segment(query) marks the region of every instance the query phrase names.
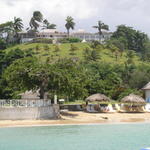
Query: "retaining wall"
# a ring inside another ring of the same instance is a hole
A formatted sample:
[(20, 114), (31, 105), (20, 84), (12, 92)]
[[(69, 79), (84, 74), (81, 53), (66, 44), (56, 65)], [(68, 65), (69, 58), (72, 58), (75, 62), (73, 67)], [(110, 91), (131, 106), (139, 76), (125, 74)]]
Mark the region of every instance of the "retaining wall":
[(35, 107), (1, 107), (0, 110), (0, 120), (32, 120), (49, 119), (55, 119), (59, 118), (60, 114), (59, 105), (49, 105), (51, 106)]

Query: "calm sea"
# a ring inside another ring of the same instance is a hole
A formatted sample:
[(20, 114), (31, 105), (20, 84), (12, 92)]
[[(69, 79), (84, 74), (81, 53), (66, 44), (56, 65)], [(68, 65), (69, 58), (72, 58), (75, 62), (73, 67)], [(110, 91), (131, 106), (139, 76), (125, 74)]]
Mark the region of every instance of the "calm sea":
[(114, 124), (112, 125), (95, 125), (61, 126), (38, 127), (10, 128), (0, 128), (0, 150), (140, 150), (141, 148), (150, 147), (150, 124), (122, 124), (118, 125)]

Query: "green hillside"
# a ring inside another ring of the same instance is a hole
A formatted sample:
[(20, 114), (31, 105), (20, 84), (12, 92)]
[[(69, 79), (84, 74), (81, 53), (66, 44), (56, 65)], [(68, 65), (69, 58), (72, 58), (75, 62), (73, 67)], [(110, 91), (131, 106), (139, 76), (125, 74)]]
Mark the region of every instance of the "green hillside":
[[(71, 57), (77, 58), (81, 60), (82, 60), (84, 56), (83, 54), (86, 47), (87, 49), (87, 47), (91, 49), (90, 47), (90, 43), (76, 43), (72, 44), (78, 49), (74, 52), (75, 54), (73, 55), (69, 53), (71, 53), (70, 48), (71, 48), (71, 44), (70, 43), (60, 44), (57, 46), (54, 44), (33, 43), (30, 44), (28, 43), (24, 44), (22, 44), (11, 47), (7, 49), (6, 48), (6, 52), (8, 52), (14, 49), (18, 49), (17, 48), (29, 53), (32, 53), (42, 61), (47, 60), (47, 58), (54, 59), (54, 60), (60, 58), (73, 58)], [(109, 49), (104, 48), (100, 47), (96, 49), (100, 56), (100, 61), (102, 61), (110, 63), (117, 63), (121, 64), (125, 62), (127, 58), (126, 56), (127, 52), (124, 52), (120, 55), (119, 53), (117, 60), (116, 59), (115, 53), (114, 53)], [(140, 59), (139, 58), (135, 52), (134, 63), (137, 64), (141, 63)], [(57, 49), (58, 47), (58, 51)]]

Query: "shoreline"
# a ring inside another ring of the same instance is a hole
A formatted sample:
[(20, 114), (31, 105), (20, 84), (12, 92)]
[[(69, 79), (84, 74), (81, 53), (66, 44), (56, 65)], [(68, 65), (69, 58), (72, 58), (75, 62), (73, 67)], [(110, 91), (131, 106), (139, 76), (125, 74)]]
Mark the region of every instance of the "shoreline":
[(73, 112), (69, 111), (61, 114), (61, 119), (53, 120), (1, 120), (0, 123), (0, 128), (17, 127), (28, 127), (53, 126), (58, 126), (75, 125), (100, 125), (123, 124), (129, 124), (146, 123), (150, 123), (150, 113), (95, 113), (77, 112)]
[(0, 127), (0, 129), (5, 128), (25, 128), (40, 127), (52, 127), (67, 126), (93, 126), (108, 125), (127, 125), (142, 124), (150, 124), (150, 122), (117, 122), (115, 123), (88, 123), (78, 124), (80, 123), (76, 124), (44, 124), (30, 125), (20, 125), (10, 126), (6, 126)]

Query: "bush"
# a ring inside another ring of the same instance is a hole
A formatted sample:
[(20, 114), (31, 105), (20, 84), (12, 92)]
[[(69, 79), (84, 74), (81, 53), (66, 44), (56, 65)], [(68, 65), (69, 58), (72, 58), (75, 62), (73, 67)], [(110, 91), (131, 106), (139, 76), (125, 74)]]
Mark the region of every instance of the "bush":
[(81, 39), (77, 38), (70, 38), (67, 40), (71, 43), (76, 43), (81, 42)]
[(58, 42), (63, 43), (76, 43), (81, 42), (81, 39), (77, 38), (65, 38), (61, 39), (58, 39)]
[(42, 38), (38, 38), (34, 39), (30, 42), (33, 43), (41, 43), (52, 44), (53, 42), (53, 40), (52, 39)]
[(7, 43), (2, 39), (0, 39), (0, 50), (6, 49), (7, 45)]

